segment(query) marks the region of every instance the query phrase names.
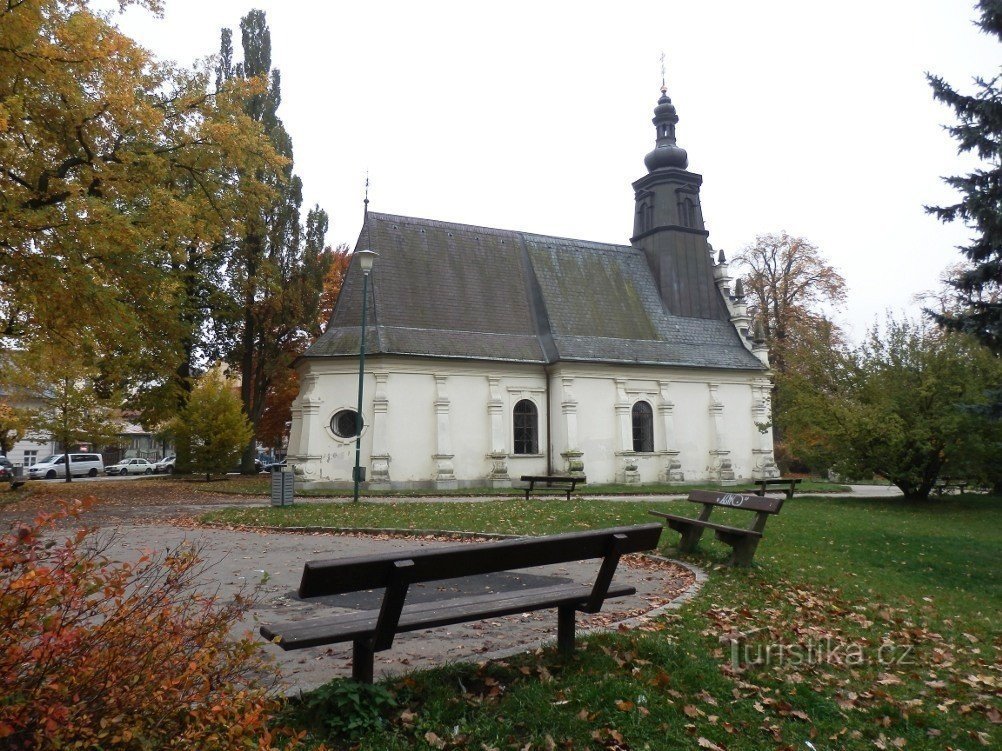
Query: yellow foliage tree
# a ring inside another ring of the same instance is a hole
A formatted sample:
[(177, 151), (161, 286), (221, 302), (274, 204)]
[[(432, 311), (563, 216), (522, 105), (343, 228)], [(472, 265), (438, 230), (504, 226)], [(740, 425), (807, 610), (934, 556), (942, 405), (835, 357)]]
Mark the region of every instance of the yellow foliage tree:
[[(24, 0), (0, 5), (0, 335), (10, 342), (41, 336), (69, 342), (98, 342), (107, 350), (132, 337), (161, 344), (147, 361), (173, 369), (184, 332), (178, 309), (185, 304), (174, 272), (189, 253), (208, 253), (238, 215), (266, 200), (272, 190), (255, 179), (233, 179), (279, 168), (285, 163), (244, 108), (244, 102), (267, 85), (256, 79), (231, 81), (217, 89), (210, 86), (208, 70), (186, 70), (160, 61), (114, 26), (113, 15), (92, 11), (85, 0)], [(121, 0), (120, 6), (138, 5), (159, 14), (160, 0)]]

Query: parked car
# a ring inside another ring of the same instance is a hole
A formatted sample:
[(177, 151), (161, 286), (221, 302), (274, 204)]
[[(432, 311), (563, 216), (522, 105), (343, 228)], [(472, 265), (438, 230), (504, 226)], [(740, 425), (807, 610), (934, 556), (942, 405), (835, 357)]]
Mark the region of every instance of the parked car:
[[(65, 454), (55, 454), (45, 457), (40, 461), (28, 468), (28, 478), (33, 479), (52, 479), (58, 477), (66, 478)], [(103, 458), (98, 454), (84, 453), (70, 453), (71, 476), (83, 476), (96, 477), (104, 468)]]
[(283, 468), (287, 466), (287, 462), (283, 459), (284, 460), (268, 463), (263, 466), (262, 472), (269, 473), (273, 471), (279, 471)]
[(13, 479), (13, 465), (7, 457), (5, 456), (0, 457), (0, 480), (5, 481)]
[(105, 472), (109, 475), (152, 474), (154, 470), (154, 465), (147, 460), (142, 458), (129, 458), (119, 462), (106, 468)]
[(163, 473), (172, 474), (174, 471), (176, 459), (176, 455), (168, 455), (154, 464), (154, 473)]

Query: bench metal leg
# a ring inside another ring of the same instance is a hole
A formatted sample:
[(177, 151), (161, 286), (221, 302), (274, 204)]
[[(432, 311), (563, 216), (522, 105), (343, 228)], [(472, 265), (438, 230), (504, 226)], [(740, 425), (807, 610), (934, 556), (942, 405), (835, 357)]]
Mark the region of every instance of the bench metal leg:
[(574, 606), (558, 606), (558, 619), (557, 642), (558, 652), (563, 655), (569, 655), (574, 652), (575, 644), (575, 616), (576, 614)]
[(360, 683), (369, 684), (373, 684), (374, 670), (374, 653), (371, 643), (367, 640), (357, 640), (353, 642), (352, 675), (353, 680)]

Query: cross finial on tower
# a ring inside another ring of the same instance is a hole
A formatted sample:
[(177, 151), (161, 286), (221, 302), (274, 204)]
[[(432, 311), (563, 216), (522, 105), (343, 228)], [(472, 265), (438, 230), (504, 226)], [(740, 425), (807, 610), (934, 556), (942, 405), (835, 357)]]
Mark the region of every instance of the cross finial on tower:
[(364, 213), (367, 217), (367, 215), (369, 200), (368, 194), (369, 190), (369, 179), (368, 168), (366, 171), (365, 184), (364, 207)]
[(667, 89), (666, 84), (666, 65), (665, 61), (666, 59), (665, 54), (662, 50), (660, 57), (661, 70), (662, 84), (661, 92), (666, 93)]

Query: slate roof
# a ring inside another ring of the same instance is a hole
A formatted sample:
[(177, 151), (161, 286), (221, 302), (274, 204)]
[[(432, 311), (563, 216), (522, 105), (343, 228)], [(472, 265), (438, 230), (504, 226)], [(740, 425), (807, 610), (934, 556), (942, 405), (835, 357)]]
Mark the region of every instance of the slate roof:
[[(761, 362), (745, 348), (730, 321), (677, 316), (665, 309), (642, 251), (637, 248), (369, 212), (356, 248), (370, 248), (379, 254), (371, 273), (367, 311), (367, 353), (377, 353), (548, 364), (560, 361), (647, 364), (751, 370), (763, 370)], [(353, 262), (326, 332), (304, 353), (304, 357), (358, 356), (362, 274)]]

